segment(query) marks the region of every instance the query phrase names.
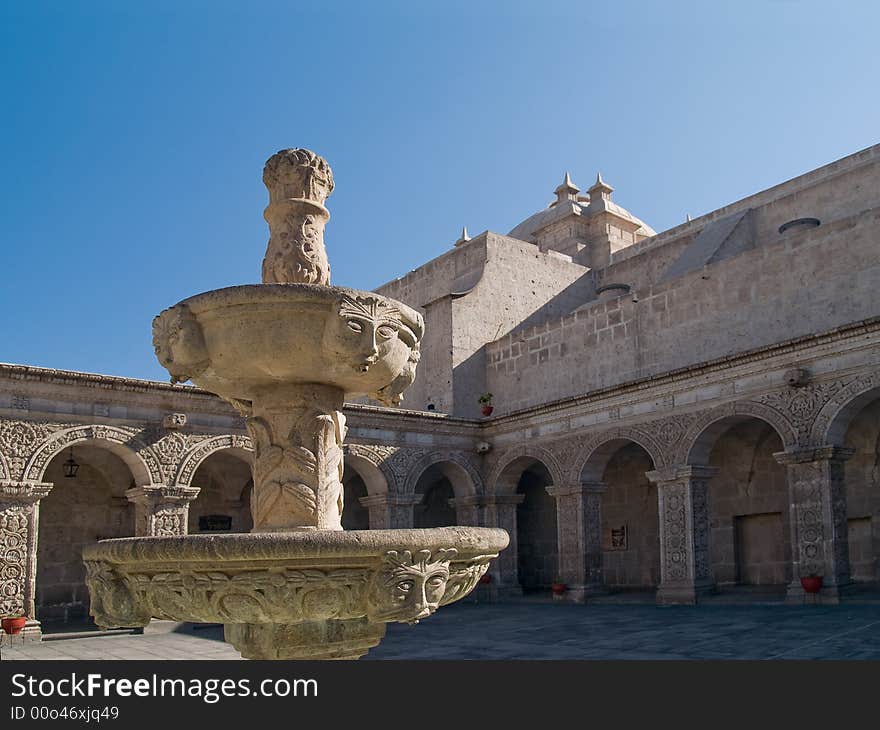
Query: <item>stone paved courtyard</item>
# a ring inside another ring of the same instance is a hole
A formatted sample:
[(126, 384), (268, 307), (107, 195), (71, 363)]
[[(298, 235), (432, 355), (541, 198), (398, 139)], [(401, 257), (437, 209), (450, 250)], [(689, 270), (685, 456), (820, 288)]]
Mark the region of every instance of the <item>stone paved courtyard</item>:
[[(808, 606), (740, 606), (660, 607), (645, 605), (581, 605), (542, 603), (494, 604), (466, 604), (449, 606), (416, 627), (390, 623), (384, 642), (368, 654), (367, 659), (595, 659), (880, 659), (880, 605)], [(120, 634), (19, 644), (0, 648), (0, 659), (239, 659), (236, 651), (222, 641), (222, 630), (214, 627), (170, 633)]]

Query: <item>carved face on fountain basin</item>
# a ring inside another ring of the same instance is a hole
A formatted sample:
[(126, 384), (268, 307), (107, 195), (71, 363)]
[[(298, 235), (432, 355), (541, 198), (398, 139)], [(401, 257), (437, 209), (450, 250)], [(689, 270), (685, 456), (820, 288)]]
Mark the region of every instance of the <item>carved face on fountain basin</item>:
[(250, 399), (267, 389), (287, 384), (318, 383), (339, 388), (352, 395), (375, 394), (399, 378), (414, 374), (423, 328), (422, 316), (403, 304), (369, 292), (307, 284), (266, 284), (222, 289), (194, 296), (161, 313), (153, 322), (153, 338), (157, 356), (175, 379), (191, 381), (226, 398)]

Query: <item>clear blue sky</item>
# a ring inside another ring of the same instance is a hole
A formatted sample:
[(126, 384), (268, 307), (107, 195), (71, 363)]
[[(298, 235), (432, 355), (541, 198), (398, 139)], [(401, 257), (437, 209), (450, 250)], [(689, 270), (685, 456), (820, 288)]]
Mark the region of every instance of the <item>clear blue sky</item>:
[(261, 170), (266, 157), (284, 147), (307, 146), (328, 158), (337, 181), (326, 236), (335, 284), (371, 289), (448, 250), (466, 223), (472, 234), (488, 229), (504, 233), (548, 202), (566, 170), (586, 189), (600, 168), (619, 202), (659, 231), (880, 141), (879, 2), (651, 2), (351, 2), (52, 2), (3, 0), (0, 12), (0, 80), (2, 84), (0, 212), (2, 255), (0, 361), (166, 380), (149, 342), (152, 316), (184, 297), (209, 289), (258, 281), (267, 238)]

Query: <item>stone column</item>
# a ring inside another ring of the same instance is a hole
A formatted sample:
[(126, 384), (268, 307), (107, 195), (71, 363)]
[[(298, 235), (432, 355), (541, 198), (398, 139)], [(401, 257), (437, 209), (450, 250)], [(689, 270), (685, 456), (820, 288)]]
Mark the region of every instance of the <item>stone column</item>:
[(370, 529), (408, 529), (413, 527), (413, 506), (420, 501), (420, 497), (416, 495), (380, 494), (360, 498), (360, 503), (368, 508)]
[(837, 603), (842, 589), (850, 583), (844, 462), (854, 454), (853, 450), (828, 445), (775, 453), (775, 458), (786, 467), (789, 490), (792, 561), (792, 579), (787, 592), (787, 601), (797, 603), (803, 602), (805, 595), (800, 583), (800, 578), (807, 575), (823, 575), (823, 585), (819, 598), (822, 602)]
[(456, 498), (449, 500), (449, 505), (456, 510), (456, 525), (471, 526), (481, 526), (482, 522), (481, 515), (482, 510), (485, 506), (483, 497), (478, 495), (467, 495), (467, 496)]
[(4, 481), (0, 483), (0, 614), (22, 613), (29, 619), (21, 634), (22, 640), (41, 640), (40, 622), (36, 619), (35, 602), (38, 536), (39, 501), (50, 493), (53, 485), (48, 483)]
[(196, 487), (157, 484), (135, 487), (126, 491), (126, 498), (135, 504), (136, 514), (135, 528), (136, 536), (179, 536), (188, 534), (188, 504), (198, 496), (200, 489)]
[(489, 571), (492, 576), (492, 581), (489, 585), (492, 599), (522, 595), (522, 589), (518, 579), (518, 564), (516, 508), (526, 497), (522, 494), (510, 494), (506, 495), (490, 495), (485, 497), (485, 524), (490, 527), (500, 527), (508, 532), (510, 539), (508, 546), (491, 565)]
[(661, 583), (657, 592), (657, 602), (661, 604), (695, 604), (700, 594), (714, 591), (709, 544), (710, 535), (707, 496), (709, 480), (719, 471), (714, 467), (683, 465), (647, 472), (646, 476), (658, 486), (660, 541)]
[(589, 482), (580, 484), (547, 487), (547, 492), (556, 499), (558, 536), (559, 574), (568, 587), (566, 599), (583, 604), (589, 596), (607, 592), (604, 585), (601, 536), (602, 523), (601, 508), (602, 495), (608, 486), (601, 482)]

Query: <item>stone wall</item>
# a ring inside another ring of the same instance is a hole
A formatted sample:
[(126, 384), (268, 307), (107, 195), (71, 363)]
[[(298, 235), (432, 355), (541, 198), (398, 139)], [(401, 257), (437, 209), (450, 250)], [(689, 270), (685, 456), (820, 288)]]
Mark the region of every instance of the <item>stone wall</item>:
[(660, 558), (657, 489), (645, 475), (654, 467), (650, 456), (637, 444), (630, 444), (620, 449), (609, 462), (602, 480), (607, 487), (602, 496), (602, 540), (603, 574), (606, 585), (613, 588), (657, 586), (660, 582), (659, 563)]
[(63, 451), (50, 462), (45, 479), (55, 485), (49, 495), (41, 500), (36, 603), (38, 618), (42, 620), (78, 621), (88, 619), (89, 597), (85, 582), (85, 571), (81, 556), (82, 548), (100, 539), (131, 536), (135, 532), (134, 507), (124, 496), (131, 484), (131, 472), (120, 458), (104, 449), (84, 444), (75, 448), (74, 459), (79, 465), (75, 478), (64, 477), (63, 462), (69, 458), (69, 451)]
[(476, 237), (404, 277), (380, 287), (377, 291), (423, 311), (426, 323), (426, 334), (422, 344), (423, 354), (415, 382), (404, 397), (406, 406), (422, 411), (431, 402), (439, 410), (467, 417), (478, 417), (477, 397), (487, 389), (484, 346), (525, 321), (538, 322), (569, 312), (592, 295), (593, 281), (584, 267), (571, 262), (570, 258), (552, 251), (540, 251), (536, 245), (488, 232)]
[(773, 428), (764, 422), (753, 419), (733, 425), (717, 440), (708, 463), (719, 470), (709, 483), (708, 496), (710, 528), (711, 565), (715, 584), (785, 585), (791, 580), (790, 528), (788, 521), (788, 492), (785, 470), (772, 455), (783, 450), (783, 444)]
[(862, 410), (854, 419), (847, 432), (845, 446), (854, 449), (854, 454), (845, 464), (848, 515), (850, 568), (855, 581), (872, 581), (880, 579), (880, 480), (880, 401), (876, 401)]
[(876, 292), (880, 287), (880, 261), (876, 254), (880, 231), (880, 208), (862, 215), (800, 231), (700, 271), (607, 301), (595, 303), (560, 319), (517, 331), (487, 346), (488, 388), (495, 394), (497, 411), (504, 413), (691, 366), (812, 333), (824, 331), (878, 315)]

